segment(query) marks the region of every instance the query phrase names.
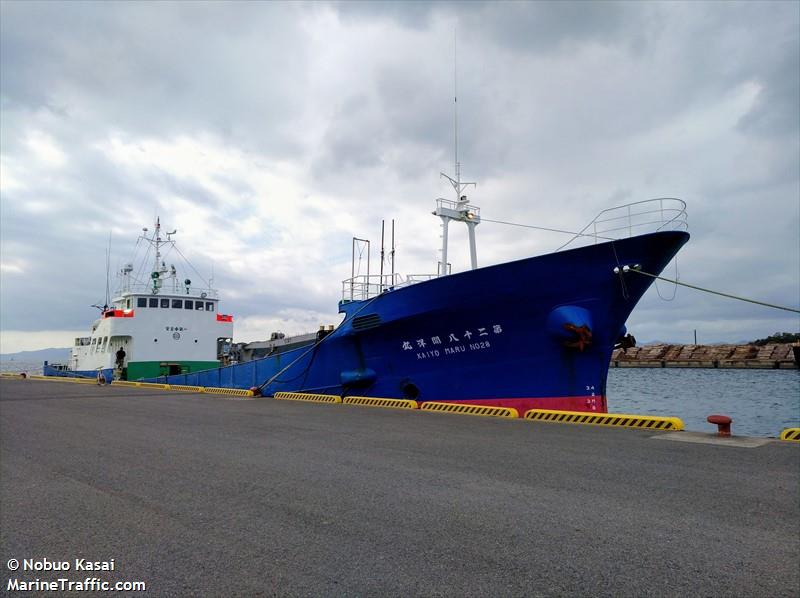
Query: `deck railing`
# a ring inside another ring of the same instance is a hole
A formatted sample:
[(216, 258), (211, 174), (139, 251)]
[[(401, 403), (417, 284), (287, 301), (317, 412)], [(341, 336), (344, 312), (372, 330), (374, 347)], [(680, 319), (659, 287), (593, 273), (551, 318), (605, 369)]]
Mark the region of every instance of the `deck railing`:
[(570, 245), (602, 242), (652, 232), (667, 230), (688, 230), (688, 217), (685, 201), (675, 198), (656, 198), (631, 203), (603, 210), (576, 235), (558, 249), (563, 249)]
[(466, 201), (462, 202), (458, 202), (442, 198), (437, 198), (436, 201), (437, 211), (444, 209), (456, 212), (463, 211), (471, 215), (470, 220), (480, 220), (480, 208), (466, 203)]
[(218, 290), (206, 287), (202, 287), (168, 284), (164, 284), (158, 289), (158, 293), (153, 293), (153, 285), (150, 283), (133, 283), (122, 287), (117, 290), (115, 297), (120, 297), (127, 294), (145, 295), (160, 296), (158, 295), (177, 296), (183, 296), (187, 298), (193, 299), (198, 297), (203, 298), (218, 298)]
[(370, 299), (383, 293), (435, 278), (436, 274), (412, 274), (404, 276), (397, 274), (386, 274), (382, 275), (361, 275), (343, 280), (342, 285), (342, 301), (357, 301)]

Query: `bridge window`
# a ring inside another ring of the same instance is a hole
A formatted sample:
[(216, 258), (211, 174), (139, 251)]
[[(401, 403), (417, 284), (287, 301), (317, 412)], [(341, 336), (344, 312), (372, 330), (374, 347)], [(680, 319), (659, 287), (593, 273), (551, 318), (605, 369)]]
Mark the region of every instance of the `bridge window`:
[(181, 299), (173, 299), (172, 302), (172, 308), (179, 309), (183, 307), (183, 300)]
[(154, 298), (150, 297), (148, 303), (150, 308), (157, 308), (158, 306), (158, 298)]
[(137, 307), (141, 308), (145, 308), (147, 305), (147, 298), (143, 297), (139, 297), (138, 299), (137, 297)]
[(198, 310), (202, 310), (204, 309), (204, 305), (202, 301), (196, 301), (195, 304), (195, 309)]
[(193, 309), (194, 305), (192, 300), (185, 300), (184, 303), (184, 308), (187, 309)]
[(131, 307), (131, 299), (129, 298), (127, 299), (126, 300), (126, 309), (130, 309)]
[(160, 301), (160, 307), (163, 308), (169, 308), (170, 304), (170, 300), (168, 299), (162, 298)]
[(206, 302), (205, 307), (206, 305), (206, 311), (210, 311), (213, 312), (214, 310), (214, 306), (213, 302)]

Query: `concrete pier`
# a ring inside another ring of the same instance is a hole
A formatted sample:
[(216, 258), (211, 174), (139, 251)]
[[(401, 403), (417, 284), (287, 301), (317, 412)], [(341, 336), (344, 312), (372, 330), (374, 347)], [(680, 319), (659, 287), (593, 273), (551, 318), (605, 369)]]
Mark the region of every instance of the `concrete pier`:
[[(226, 397), (145, 389), (0, 379), (0, 581), (5, 589), (10, 579), (139, 580), (147, 583), (146, 596), (496, 596), (798, 596), (800, 588), (800, 446), (796, 443), (773, 441), (721, 445), (705, 435), (686, 435), (681, 442), (664, 441), (672, 432), (659, 433), (329, 404)], [(55, 561), (115, 561), (114, 571), (29, 572), (9, 570), (9, 560), (40, 559)]]

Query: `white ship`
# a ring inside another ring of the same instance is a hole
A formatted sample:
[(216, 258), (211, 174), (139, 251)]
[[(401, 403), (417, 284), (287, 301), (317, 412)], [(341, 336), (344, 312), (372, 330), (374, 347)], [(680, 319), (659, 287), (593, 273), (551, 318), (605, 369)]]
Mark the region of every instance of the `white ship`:
[(140, 267), (135, 272), (133, 263), (126, 264), (119, 272), (119, 287), (111, 300), (101, 308), (100, 316), (92, 325), (90, 335), (75, 339), (68, 364), (44, 364), (44, 375), (98, 376), (101, 372), (105, 380), (118, 379), (134, 380), (172, 374), (188, 373), (219, 367), (226, 360), (233, 334), (233, 316), (220, 313), (218, 291), (212, 288), (213, 279), (204, 287), (193, 286), (189, 278), (181, 280), (174, 264), (167, 266), (166, 259), (173, 251), (183, 257), (172, 238), (176, 230), (163, 236), (159, 218), (152, 233), (145, 227), (138, 242), (147, 248)]

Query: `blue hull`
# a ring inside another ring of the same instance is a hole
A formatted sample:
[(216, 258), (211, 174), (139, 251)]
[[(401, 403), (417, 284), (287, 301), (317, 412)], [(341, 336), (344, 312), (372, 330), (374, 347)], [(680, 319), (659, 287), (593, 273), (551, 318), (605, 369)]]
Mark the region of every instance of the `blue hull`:
[[(98, 370), (81, 370), (75, 371), (57, 369), (50, 366), (45, 362), (43, 366), (43, 376), (66, 377), (71, 377), (97, 379), (98, 374)], [(108, 384), (113, 380), (113, 369), (110, 368), (100, 370)]]
[(627, 318), (653, 279), (636, 273), (614, 274), (616, 266), (639, 264), (644, 272), (659, 274), (690, 236), (684, 232), (659, 232), (463, 272), (388, 291), (373, 299), (340, 303), (340, 312), (345, 314), (345, 322), (314, 348), (303, 348), (248, 363), (198, 373), (157, 378), (166, 383), (247, 388), (260, 385), (265, 396), (282, 390), (364, 396), (410, 398), (422, 401), (472, 402), (514, 407), (521, 411), (531, 408), (606, 411), (605, 390), (610, 357)]

